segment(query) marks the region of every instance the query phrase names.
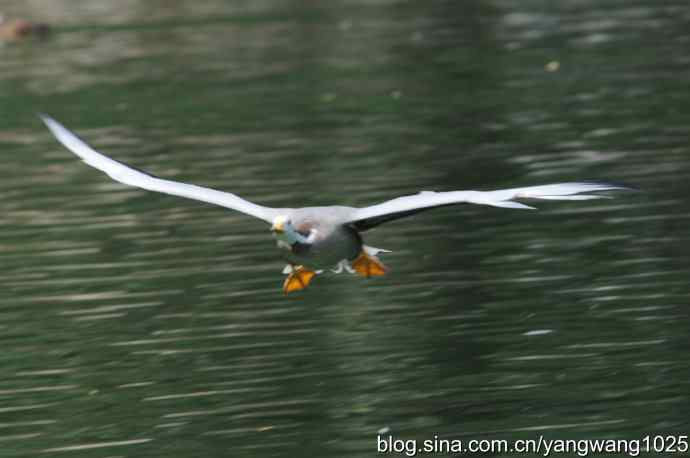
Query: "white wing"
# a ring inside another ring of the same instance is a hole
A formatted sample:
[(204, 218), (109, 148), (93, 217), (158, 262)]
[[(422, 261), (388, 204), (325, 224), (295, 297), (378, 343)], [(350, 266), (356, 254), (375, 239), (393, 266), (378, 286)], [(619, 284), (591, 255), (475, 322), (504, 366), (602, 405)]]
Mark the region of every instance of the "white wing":
[(585, 200), (603, 198), (608, 196), (592, 194), (579, 194), (582, 193), (612, 190), (631, 189), (623, 186), (604, 183), (573, 182), (483, 192), (479, 191), (466, 191), (436, 192), (424, 191), (414, 195), (401, 197), (387, 201), (377, 205), (356, 209), (347, 222), (359, 230), (369, 229), (385, 222), (411, 215), (430, 208), (463, 203), (480, 204), (506, 208), (535, 209), (512, 199)]
[(40, 115), (41, 118), (59, 142), (89, 165), (104, 172), (116, 181), (132, 186), (144, 189), (193, 199), (217, 205), (239, 211), (271, 223), (278, 212), (276, 209), (256, 205), (233, 194), (193, 185), (161, 179), (129, 167), (115, 160), (109, 158), (95, 151), (70, 131), (49, 116)]

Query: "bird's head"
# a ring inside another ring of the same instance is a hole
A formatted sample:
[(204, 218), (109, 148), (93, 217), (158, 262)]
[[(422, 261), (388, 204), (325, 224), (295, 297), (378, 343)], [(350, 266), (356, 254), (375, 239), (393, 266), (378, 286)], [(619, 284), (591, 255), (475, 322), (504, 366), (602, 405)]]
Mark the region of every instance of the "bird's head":
[(273, 224), (271, 227), (271, 232), (273, 232), (273, 236), (277, 239), (279, 243), (282, 242), (286, 243), (291, 246), (297, 243), (307, 244), (310, 243), (309, 238), (303, 234), (300, 233), (292, 224), (290, 217), (283, 215), (277, 215), (273, 220)]
[(273, 233), (275, 238), (288, 244), (292, 245), (298, 242), (305, 243), (305, 237), (296, 230), (292, 223), (291, 219), (285, 215), (278, 215), (273, 220), (271, 230)]
[(291, 229), (294, 230), (290, 218), (284, 215), (277, 215), (273, 220), (271, 230), (274, 233), (278, 235), (290, 231)]

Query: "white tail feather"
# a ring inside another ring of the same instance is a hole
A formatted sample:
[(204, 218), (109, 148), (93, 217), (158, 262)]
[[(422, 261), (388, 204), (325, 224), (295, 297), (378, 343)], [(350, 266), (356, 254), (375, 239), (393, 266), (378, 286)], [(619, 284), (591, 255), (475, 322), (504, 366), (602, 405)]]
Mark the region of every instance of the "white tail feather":
[(384, 249), (372, 247), (371, 246), (363, 245), (363, 249), (366, 254), (370, 256), (376, 256), (381, 253), (391, 253), (392, 251)]

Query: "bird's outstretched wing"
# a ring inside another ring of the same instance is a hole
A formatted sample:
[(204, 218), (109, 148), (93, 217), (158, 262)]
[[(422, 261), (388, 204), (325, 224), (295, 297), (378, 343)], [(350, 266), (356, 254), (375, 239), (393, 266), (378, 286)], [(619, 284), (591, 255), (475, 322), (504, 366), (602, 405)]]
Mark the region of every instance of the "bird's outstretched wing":
[(217, 205), (239, 211), (271, 223), (279, 211), (273, 208), (256, 205), (233, 194), (219, 191), (199, 186), (161, 179), (129, 167), (124, 164), (100, 154), (59, 123), (47, 115), (40, 115), (41, 118), (59, 142), (89, 165), (104, 172), (116, 181), (132, 186), (152, 191), (184, 197)]
[(516, 199), (576, 200), (586, 200), (608, 197), (595, 194), (580, 194), (601, 191), (631, 189), (626, 187), (607, 183), (583, 182), (571, 182), (529, 187), (490, 191), (462, 191), (440, 192), (423, 191), (416, 195), (404, 196), (375, 205), (356, 209), (350, 216), (347, 223), (360, 231), (367, 230), (386, 222), (415, 214), (432, 208), (463, 203), (469, 203), (487, 205), (498, 207), (524, 209), (534, 209), (534, 208), (513, 200)]

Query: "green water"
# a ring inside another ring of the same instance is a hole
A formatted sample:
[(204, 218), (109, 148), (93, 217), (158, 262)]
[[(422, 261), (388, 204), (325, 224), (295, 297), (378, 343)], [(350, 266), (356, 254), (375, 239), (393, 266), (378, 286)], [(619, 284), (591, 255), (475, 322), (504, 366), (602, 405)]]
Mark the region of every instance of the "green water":
[[(647, 434), (688, 434), (690, 375), (688, 359), (690, 250), (688, 190), (690, 121), (689, 7), (683, 2), (621, 1), (278, 1), (80, 1), (21, 2), (0, 0), (0, 12), (54, 23), (52, 39), (0, 46), (0, 456), (157, 457), (375, 457), (378, 430), (402, 439), (566, 439), (638, 439)], [(369, 244), (394, 251), (384, 258), (392, 273), (372, 281), (343, 275), (319, 277), (305, 294), (281, 295), (281, 260), (265, 224), (218, 207), (128, 188), (87, 167), (55, 142), (34, 114), (50, 113), (107, 154), (159, 176), (228, 190), (262, 204), (274, 206), (365, 205), (420, 190), (493, 189), (574, 180), (611, 180), (635, 185), (644, 191), (593, 202), (538, 202), (538, 213), (466, 205), (441, 209), (382, 226), (365, 235)]]

